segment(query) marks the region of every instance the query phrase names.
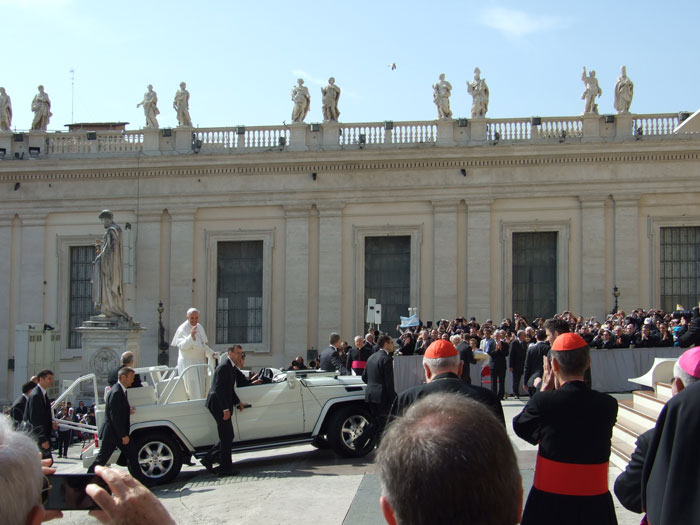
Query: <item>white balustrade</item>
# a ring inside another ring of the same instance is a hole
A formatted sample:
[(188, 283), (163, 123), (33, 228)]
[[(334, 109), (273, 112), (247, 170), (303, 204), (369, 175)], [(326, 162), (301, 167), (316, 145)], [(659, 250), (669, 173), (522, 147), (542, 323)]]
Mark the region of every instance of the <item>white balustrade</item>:
[(68, 134), (60, 133), (55, 134), (49, 134), (48, 139), (48, 150), (49, 154), (54, 154), (61, 155), (65, 154), (90, 153), (90, 144), (85, 133), (72, 133)]
[(437, 126), (434, 122), (414, 121), (406, 121), (402, 122), (395, 122), (392, 135), (392, 144), (409, 144), (432, 143), (437, 142)]
[(532, 127), (529, 118), (519, 118), (517, 119), (488, 119), (488, 139), (493, 141), (496, 137), (495, 133), (499, 133), (499, 140), (504, 141), (515, 141), (530, 140)]
[(634, 126), (635, 134), (639, 134), (640, 129), (643, 136), (655, 135), (669, 135), (673, 134), (673, 130), (679, 125), (678, 113), (671, 113), (667, 114), (656, 114), (634, 115)]
[(380, 145), (385, 143), (386, 131), (385, 133), (384, 123), (354, 123), (352, 124), (341, 124), (340, 128), (339, 143), (341, 146), (356, 145), (360, 145), (361, 135), (364, 135), (364, 145)]
[(583, 122), (582, 117), (541, 117), (541, 126), (538, 126), (537, 137), (542, 138), (582, 137), (583, 133)]

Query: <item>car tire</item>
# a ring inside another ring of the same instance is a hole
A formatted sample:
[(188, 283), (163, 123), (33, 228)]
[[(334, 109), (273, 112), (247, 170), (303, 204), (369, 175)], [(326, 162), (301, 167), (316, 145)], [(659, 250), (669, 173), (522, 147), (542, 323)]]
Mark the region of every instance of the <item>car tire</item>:
[(368, 454), (374, 447), (376, 440), (376, 436), (373, 436), (360, 450), (356, 449), (354, 442), (370, 424), (372, 420), (368, 411), (360, 406), (352, 406), (339, 409), (333, 414), (329, 422), (326, 433), (329, 444), (336, 454), (346, 457), (362, 457)]
[(167, 483), (174, 479), (179, 473), (182, 467), (182, 450), (174, 438), (164, 433), (144, 434), (135, 439), (135, 452), (138, 464), (136, 471), (130, 465), (129, 469), (132, 475), (145, 485), (150, 486)]

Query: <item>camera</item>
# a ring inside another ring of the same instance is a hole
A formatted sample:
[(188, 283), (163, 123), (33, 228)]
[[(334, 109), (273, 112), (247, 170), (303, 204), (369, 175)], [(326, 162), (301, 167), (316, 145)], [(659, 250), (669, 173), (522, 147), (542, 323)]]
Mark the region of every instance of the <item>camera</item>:
[(690, 310), (675, 310), (672, 314), (672, 318), (677, 319), (685, 318), (688, 323), (693, 319), (700, 317), (700, 308), (696, 306)]

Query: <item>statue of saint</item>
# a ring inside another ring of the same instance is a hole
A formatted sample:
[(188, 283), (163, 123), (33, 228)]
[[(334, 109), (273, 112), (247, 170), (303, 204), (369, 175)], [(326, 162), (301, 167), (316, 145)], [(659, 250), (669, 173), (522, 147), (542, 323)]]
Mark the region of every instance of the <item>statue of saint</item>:
[(192, 123), (189, 112), (189, 99), (190, 95), (186, 88), (186, 83), (182, 82), (180, 85), (180, 90), (176, 92), (173, 104), (173, 106), (177, 113), (177, 119), (180, 126), (192, 127)]
[(586, 76), (586, 69), (584, 65), (581, 79), (584, 82), (585, 88), (581, 98), (585, 101), (584, 115), (589, 114), (598, 114), (598, 106), (595, 102), (596, 97), (600, 97), (602, 95), (602, 91), (599, 86), (598, 81), (595, 75), (595, 71), (591, 70), (590, 75)]
[(145, 128), (160, 128), (156, 117), (160, 113), (157, 107), (157, 93), (153, 90), (153, 86), (149, 84), (147, 87), (148, 91), (144, 95), (143, 101), (137, 104), (137, 108), (143, 106), (146, 122)]
[(12, 112), (11, 99), (6, 93), (5, 87), (0, 87), (0, 131), (11, 131)]
[(124, 309), (124, 293), (122, 276), (123, 264), (123, 253), (122, 230), (113, 220), (113, 213), (109, 210), (103, 210), (99, 216), (103, 223), (105, 229), (105, 233), (101, 241), (100, 250), (93, 264), (93, 298), (96, 310), (106, 317), (121, 317), (127, 320), (131, 319)]
[(452, 87), (450, 83), (445, 80), (445, 73), (439, 75), (439, 82), (433, 85), (433, 93), (434, 91), (433, 100), (437, 107), (439, 119), (448, 119), (452, 117), (452, 113), (450, 109), (450, 105), (449, 98), (451, 94)]
[(328, 84), (325, 88), (321, 88), (322, 94), (323, 111), (324, 121), (337, 122), (340, 114), (338, 107), (338, 103), (341, 90), (335, 83), (334, 77), (329, 77)]
[(472, 95), (473, 99), (471, 113), (471, 118), (483, 118), (488, 110), (489, 98), (489, 90), (485, 80), (480, 78), (480, 70), (477, 66), (474, 71), (474, 78), (473, 82), (467, 82), (468, 93)]
[(303, 79), (298, 79), (297, 84), (292, 90), (291, 97), (294, 102), (294, 106), (292, 114), (292, 121), (295, 123), (302, 123), (307, 115), (310, 108), (310, 96), (307, 86), (305, 88)]
[(48, 94), (45, 93), (43, 85), (39, 85), (38, 89), (39, 92), (34, 98), (31, 105), (31, 109), (34, 113), (34, 118), (31, 126), (31, 130), (46, 131), (52, 113), (50, 112), (51, 104)]
[(630, 114), (629, 110), (632, 102), (634, 87), (633, 82), (627, 77), (626, 70), (626, 66), (621, 66), (621, 73), (617, 80), (615, 87), (615, 95), (614, 106), (619, 114)]

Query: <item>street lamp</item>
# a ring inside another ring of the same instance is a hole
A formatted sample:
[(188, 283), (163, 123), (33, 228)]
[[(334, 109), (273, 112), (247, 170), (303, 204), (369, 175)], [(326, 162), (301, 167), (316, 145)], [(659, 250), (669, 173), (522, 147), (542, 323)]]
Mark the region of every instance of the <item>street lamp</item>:
[(614, 306), (611, 312), (609, 313), (614, 314), (618, 312), (618, 300), (620, 296), (620, 292), (617, 286), (614, 286), (613, 291), (613, 295), (615, 299)]
[(158, 347), (159, 351), (158, 356), (158, 364), (168, 366), (169, 364), (169, 356), (168, 352), (170, 344), (165, 340), (165, 330), (162, 321), (162, 316), (164, 309), (162, 301), (159, 301), (157, 311), (159, 315), (159, 340)]

